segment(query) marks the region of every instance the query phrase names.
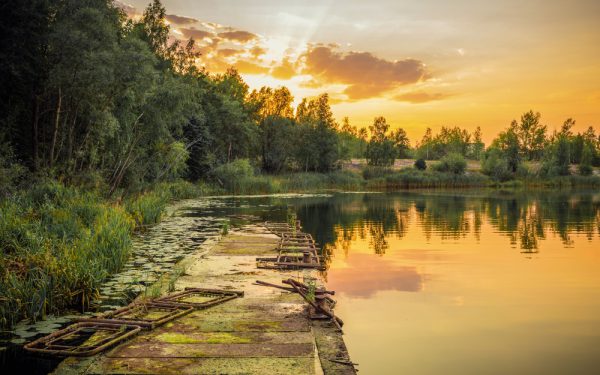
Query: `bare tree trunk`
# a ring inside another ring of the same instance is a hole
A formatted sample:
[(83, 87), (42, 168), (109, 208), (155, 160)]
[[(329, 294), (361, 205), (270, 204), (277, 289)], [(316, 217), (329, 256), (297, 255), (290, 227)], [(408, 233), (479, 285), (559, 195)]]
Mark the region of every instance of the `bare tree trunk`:
[(49, 159), (49, 165), (51, 169), (54, 162), (54, 158), (56, 143), (58, 132), (60, 121), (60, 117), (62, 101), (62, 94), (60, 86), (58, 89), (58, 99), (57, 103), (55, 120), (54, 129), (51, 145)]

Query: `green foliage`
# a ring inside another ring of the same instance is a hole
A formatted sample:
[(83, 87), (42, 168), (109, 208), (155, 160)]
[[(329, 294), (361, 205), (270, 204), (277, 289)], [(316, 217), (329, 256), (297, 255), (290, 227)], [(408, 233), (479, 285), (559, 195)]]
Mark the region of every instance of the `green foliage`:
[(457, 153), (465, 157), (471, 154), (471, 136), (467, 130), (456, 127), (451, 128), (447, 127), (442, 127), (440, 131), (437, 135), (433, 136), (431, 129), (428, 128), (417, 148), (416, 157), (428, 160), (437, 160), (451, 153)]
[(397, 152), (392, 141), (387, 139), (380, 142), (371, 140), (367, 145), (365, 156), (369, 165), (378, 166), (386, 166), (388, 167), (393, 165), (396, 157)]
[(496, 139), (492, 142), (492, 147), (501, 150), (502, 156), (507, 162), (509, 170), (514, 173), (517, 171), (521, 163), (521, 149), (518, 136), (515, 131), (514, 127), (510, 127), (505, 131), (500, 133)]
[(404, 151), (407, 146), (408, 140), (404, 131), (400, 129), (391, 135), (391, 136), (387, 134), (390, 126), (384, 117), (378, 117), (374, 119), (373, 125), (370, 126), (371, 138), (366, 149), (365, 156), (369, 165), (378, 166), (390, 166), (394, 164), (395, 159), (399, 153), (399, 148)]
[(427, 169), (427, 164), (425, 160), (423, 159), (417, 159), (414, 164), (414, 167), (419, 170), (421, 170), (423, 171)]
[(538, 160), (542, 157), (545, 144), (546, 144), (546, 136), (547, 126), (540, 123), (541, 113), (530, 111), (525, 113), (521, 117), (520, 122), (513, 120), (511, 126), (519, 141), (522, 154), (530, 160)]
[(365, 180), (369, 180), (384, 177), (394, 172), (391, 168), (378, 166), (367, 166), (362, 170), (362, 175)]
[(442, 158), (437, 164), (434, 164), (433, 169), (439, 172), (447, 172), (452, 173), (458, 175), (464, 174), (467, 165), (466, 161), (462, 155), (457, 153), (450, 153)]
[(500, 149), (494, 147), (490, 147), (484, 155), (482, 161), (481, 165), (481, 169), (482, 173), (491, 177), (495, 181), (503, 182), (514, 178), (514, 173), (511, 169), (507, 160)]
[(398, 189), (431, 188), (452, 188), (477, 187), (488, 186), (489, 180), (484, 176), (477, 173), (472, 173), (468, 175), (444, 172), (426, 171), (422, 171), (412, 168), (405, 168), (399, 171), (395, 171), (383, 177), (373, 179), (368, 181), (367, 188), (384, 189)]
[(579, 173), (584, 176), (588, 176), (592, 174), (593, 172), (592, 162), (593, 158), (592, 149), (589, 145), (585, 145), (582, 152), (580, 164), (578, 168)]
[(136, 228), (142, 229), (146, 226), (160, 222), (169, 197), (163, 193), (159, 192), (148, 192), (126, 200), (124, 205), (126, 210), (136, 222)]
[(242, 181), (254, 177), (254, 170), (248, 159), (239, 159), (220, 166), (214, 169), (212, 173), (215, 179), (222, 187), (231, 192), (241, 192)]
[(570, 174), (570, 146), (567, 137), (560, 134), (548, 148), (544, 156), (544, 160), (542, 161), (542, 165), (539, 171), (540, 175), (547, 177), (562, 176), (566, 176)]
[(85, 193), (54, 183), (42, 184), (27, 192), (0, 203), (0, 244), (3, 249), (3, 255), (0, 259), (0, 298), (3, 302), (0, 306), (0, 326), (10, 326), (22, 318), (38, 319), (49, 313), (55, 313), (67, 306), (85, 308), (96, 293), (101, 281), (110, 273), (118, 271), (128, 257), (134, 223), (130, 216), (120, 207), (103, 202), (101, 198), (92, 193)]

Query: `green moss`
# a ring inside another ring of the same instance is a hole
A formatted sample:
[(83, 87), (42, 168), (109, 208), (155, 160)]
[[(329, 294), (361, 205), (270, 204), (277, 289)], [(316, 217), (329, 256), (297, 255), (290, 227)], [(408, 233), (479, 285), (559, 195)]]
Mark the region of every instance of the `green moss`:
[(167, 343), (174, 344), (189, 344), (202, 343), (203, 341), (189, 336), (181, 333), (163, 333), (155, 337), (159, 340)]
[(211, 344), (238, 344), (249, 343), (253, 341), (248, 338), (237, 336), (233, 334), (225, 332), (219, 333), (211, 333), (207, 338), (205, 342)]

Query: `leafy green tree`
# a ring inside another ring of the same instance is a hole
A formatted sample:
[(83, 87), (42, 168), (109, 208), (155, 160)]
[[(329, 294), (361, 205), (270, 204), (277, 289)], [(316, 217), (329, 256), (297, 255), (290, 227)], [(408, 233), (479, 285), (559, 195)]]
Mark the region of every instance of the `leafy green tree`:
[(509, 170), (513, 173), (517, 172), (521, 163), (521, 150), (518, 136), (513, 122), (508, 129), (500, 133), (496, 139), (492, 142), (492, 147), (499, 149), (502, 153), (502, 156), (507, 162)]
[(592, 150), (591, 146), (590, 146), (586, 144), (583, 149), (582, 155), (581, 157), (581, 161), (579, 165), (578, 170), (581, 175), (588, 176), (592, 174), (593, 170), (592, 164), (593, 156)]
[(519, 140), (522, 154), (530, 160), (538, 160), (542, 157), (545, 145), (547, 141), (546, 136), (547, 126), (540, 123), (541, 113), (530, 111), (525, 113), (521, 117), (520, 122), (513, 120), (511, 126), (514, 130)]
[(458, 175), (464, 174), (467, 165), (466, 161), (462, 155), (458, 153), (451, 153), (440, 159), (440, 161), (432, 167), (437, 171), (442, 172), (447, 172), (452, 173)]
[(385, 118), (383, 117), (376, 117), (372, 125), (369, 127), (371, 132), (371, 138), (367, 146), (366, 153), (367, 161), (369, 165), (380, 166), (389, 166), (393, 165), (397, 154), (396, 146), (393, 140), (387, 134), (390, 127)]
[(329, 103), (329, 98), (327, 94), (323, 94), (313, 100), (303, 99), (296, 111), (296, 120), (299, 125), (299, 141), (296, 145), (296, 159), (301, 168), (306, 171), (311, 170), (321, 172), (326, 172), (334, 169), (339, 158), (339, 151), (337, 125), (333, 117)]
[(410, 141), (405, 130), (401, 128), (397, 128), (391, 133), (390, 137), (394, 144), (394, 146), (397, 152), (397, 158), (406, 158), (410, 157), (409, 153), (410, 149)]
[(471, 159), (476, 160), (480, 160), (485, 150), (485, 145), (482, 140), (482, 135), (481, 128), (478, 126), (472, 136), (473, 138), (468, 155)]
[(499, 149), (495, 147), (490, 147), (483, 156), (481, 168), (482, 172), (483, 173), (489, 176), (496, 181), (506, 181), (511, 179), (514, 177), (514, 173), (509, 166), (508, 160), (505, 157), (504, 153)]

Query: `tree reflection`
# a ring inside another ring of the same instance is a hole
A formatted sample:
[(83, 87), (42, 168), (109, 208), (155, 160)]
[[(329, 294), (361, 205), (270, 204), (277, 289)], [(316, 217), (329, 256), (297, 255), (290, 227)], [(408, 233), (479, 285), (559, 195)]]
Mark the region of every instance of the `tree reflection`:
[(539, 192), (535, 193), (516, 193), (494, 192), (483, 194), (427, 194), (406, 192), (393, 194), (342, 194), (329, 198), (314, 201), (298, 200), (294, 205), (306, 231), (313, 233), (320, 244), (340, 249), (346, 257), (351, 250), (352, 243), (358, 239), (367, 240), (373, 253), (383, 256), (389, 249), (389, 237), (394, 236), (401, 239), (411, 230), (419, 230), (429, 239), (436, 236), (442, 239), (459, 239), (471, 234), (478, 242), (483, 225), (491, 225), (494, 230), (507, 236), (511, 244), (526, 253), (536, 253), (549, 234), (557, 235), (565, 246), (573, 246), (573, 233), (583, 233), (589, 240), (600, 232), (600, 194)]

